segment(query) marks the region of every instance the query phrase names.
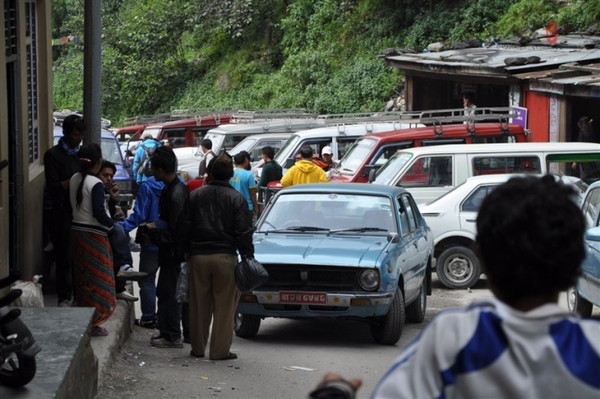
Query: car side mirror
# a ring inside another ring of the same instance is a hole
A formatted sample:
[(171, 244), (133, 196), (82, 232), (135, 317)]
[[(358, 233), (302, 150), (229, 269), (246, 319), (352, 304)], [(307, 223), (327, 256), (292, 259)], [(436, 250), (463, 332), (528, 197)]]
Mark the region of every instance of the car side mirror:
[(369, 182), (371, 182), (375, 180), (375, 176), (377, 171), (380, 167), (380, 165), (365, 165), (362, 175), (364, 176), (368, 176)]
[(399, 234), (395, 232), (388, 232), (387, 237), (387, 241), (390, 243), (396, 243), (400, 241)]

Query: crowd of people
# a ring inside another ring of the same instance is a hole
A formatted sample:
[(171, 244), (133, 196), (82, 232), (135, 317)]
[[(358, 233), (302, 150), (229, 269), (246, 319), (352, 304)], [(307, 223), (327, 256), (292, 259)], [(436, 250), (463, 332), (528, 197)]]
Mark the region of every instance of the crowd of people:
[[(60, 305), (74, 304), (95, 307), (90, 334), (94, 336), (108, 335), (100, 325), (113, 314), (122, 285), (118, 280), (139, 277), (142, 314), (135, 324), (159, 330), (149, 343), (156, 348), (182, 348), (185, 341), (191, 344), (190, 356), (226, 361), (238, 358), (231, 350), (238, 293), (233, 273), (239, 258), (253, 258), (253, 222), (257, 213), (256, 187), (280, 180), (282, 186), (327, 181), (325, 169), (314, 162), (311, 147), (301, 148), (301, 159), (285, 173), (273, 160), (274, 150), (267, 146), (262, 151), (265, 168), (258, 184), (249, 170), (249, 154), (215, 154), (205, 167), (204, 182), (200, 187), (189, 187), (177, 176), (177, 158), (169, 146), (156, 146), (151, 157), (152, 175), (141, 179), (132, 214), (125, 216), (114, 203), (114, 166), (104, 161), (98, 144), (81, 144), (85, 131), (83, 120), (78, 115), (65, 118), (63, 139), (45, 155), (47, 185), (45, 203), (51, 210), (50, 238), (57, 253), (56, 265), (58, 301)], [(585, 224), (581, 211), (570, 199), (571, 189), (549, 176), (541, 177), (515, 177), (486, 196), (477, 218), (477, 249), (490, 289), (496, 298), (479, 301), (466, 308), (442, 312), (431, 321), (416, 340), (406, 347), (373, 391), (372, 397), (597, 397), (600, 393), (600, 321), (582, 319), (557, 306), (559, 294), (576, 283), (585, 253), (583, 239)], [(310, 396), (314, 398), (352, 398), (362, 382), (357, 378), (348, 380), (331, 372)], [(141, 244), (139, 272), (133, 270), (131, 257), (119, 253), (127, 243), (127, 234), (137, 228), (136, 241)], [(183, 262), (189, 263), (189, 305), (176, 300), (177, 281)], [(203, 142), (208, 153), (211, 143)]]
[[(85, 133), (85, 123), (81, 116), (71, 115), (63, 121), (63, 138), (45, 154), (46, 187), (44, 199), (48, 246), (54, 252), (58, 306), (91, 306), (95, 308), (91, 336), (104, 336), (109, 333), (100, 326), (114, 311), (118, 298), (129, 302), (138, 300), (126, 287), (126, 281), (135, 280), (140, 286), (141, 314), (135, 325), (159, 331), (150, 341), (153, 347), (182, 347), (184, 342), (192, 343), (192, 354), (203, 357), (208, 338), (208, 326), (214, 318), (210, 359), (234, 358), (229, 351), (233, 335), (232, 319), (223, 315), (234, 313), (236, 289), (232, 274), (239, 254), (253, 257), (252, 230), (258, 214), (257, 187), (275, 181), (290, 179), (286, 185), (328, 181), (323, 170), (331, 166), (331, 147), (324, 148), (325, 162), (323, 168), (312, 160), (312, 148), (302, 148), (302, 159), (283, 176), (281, 166), (274, 161), (274, 148), (263, 147), (264, 172), (258, 183), (250, 169), (250, 155), (245, 151), (232, 158), (227, 153), (213, 154), (211, 140), (205, 139), (200, 143), (205, 156), (199, 167), (203, 184), (185, 184), (177, 174), (177, 159), (172, 149), (146, 135), (135, 153), (132, 169), (138, 188), (133, 210), (128, 216), (120, 207), (117, 201), (119, 191), (114, 179), (117, 166), (102, 158), (101, 146), (94, 144), (82, 144)], [(175, 289), (183, 261), (190, 264), (191, 303), (177, 303)], [(139, 271), (134, 269), (130, 235), (135, 229), (140, 251)]]

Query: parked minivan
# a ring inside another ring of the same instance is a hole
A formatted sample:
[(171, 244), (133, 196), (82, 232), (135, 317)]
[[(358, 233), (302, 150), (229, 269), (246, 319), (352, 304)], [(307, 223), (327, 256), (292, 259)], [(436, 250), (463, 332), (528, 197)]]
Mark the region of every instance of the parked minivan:
[[(466, 118), (462, 115), (437, 118), (435, 124), (431, 126), (406, 129), (366, 135), (357, 139), (341, 160), (339, 166), (331, 173), (330, 180), (341, 182), (367, 182), (371, 171), (386, 163), (397, 151), (405, 148), (449, 144), (511, 143), (528, 141), (528, 131), (524, 130), (520, 125), (507, 122), (510, 113), (510, 108), (490, 108), (490, 113), (474, 116), (466, 123), (455, 123)], [(431, 122), (431, 118), (424, 112), (420, 122)], [(497, 123), (490, 123), (489, 119), (499, 118)], [(455, 124), (442, 125), (451, 121)], [(444, 110), (432, 111), (430, 112), (440, 112)], [(487, 109), (481, 108), (480, 112)], [(489, 121), (481, 123), (477, 121)]]
[(229, 123), (231, 115), (227, 114), (215, 114), (213, 115), (203, 115), (195, 118), (178, 120), (147, 125), (143, 131), (144, 134), (150, 134), (157, 140), (167, 143), (174, 149), (184, 147), (197, 147), (202, 139), (208, 131), (220, 125)]
[(415, 126), (411, 123), (386, 122), (384, 123), (370, 123), (348, 124), (350, 125), (343, 124), (318, 128), (307, 131), (300, 131), (293, 134), (288, 140), (280, 151), (275, 155), (275, 161), (281, 165), (285, 170), (291, 167), (299, 157), (300, 149), (305, 146), (311, 146), (316, 157), (320, 156), (322, 148), (329, 145), (332, 149), (334, 161), (340, 159), (358, 138), (365, 135), (369, 135), (381, 132), (386, 132), (397, 129), (408, 129)]
[(564, 142), (538, 143), (480, 144), (479, 145), (459, 144), (409, 148), (400, 150), (379, 169), (373, 183), (402, 186), (411, 192), (417, 203), (425, 203), (435, 199), (465, 181), (468, 177), (486, 174), (515, 173), (552, 173), (578, 176), (587, 183), (600, 179), (600, 143)]
[[(209, 130), (203, 138), (210, 139), (212, 143), (212, 151), (216, 154), (223, 150), (228, 152), (232, 149), (245, 138), (252, 135), (275, 133), (288, 133), (290, 134), (299, 130), (311, 129), (320, 126), (324, 126), (323, 122), (315, 118), (287, 118), (283, 119), (270, 119), (260, 120), (250, 123), (235, 123), (225, 124), (213, 129)], [(178, 169), (182, 177), (190, 179), (197, 176), (199, 165), (204, 155), (199, 146), (198, 147), (175, 149), (175, 153), (179, 163)]]

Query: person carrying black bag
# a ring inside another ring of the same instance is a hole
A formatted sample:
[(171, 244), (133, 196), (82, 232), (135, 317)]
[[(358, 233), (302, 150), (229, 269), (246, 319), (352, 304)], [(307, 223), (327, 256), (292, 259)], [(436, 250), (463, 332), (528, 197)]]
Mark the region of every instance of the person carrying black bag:
[(224, 152), (209, 163), (207, 184), (193, 191), (190, 196), (190, 208), (192, 229), (190, 236), (189, 304), (190, 310), (191, 356), (204, 357), (205, 351), (209, 336), (209, 328), (212, 318), (212, 330), (209, 356), (211, 360), (235, 360), (238, 356), (230, 351), (233, 338), (234, 317), (237, 301), (236, 295), (237, 291), (234, 275), (238, 251), (242, 258), (253, 258), (254, 250), (252, 239), (253, 227), (246, 199), (228, 183), (233, 174), (233, 163), (230, 155)]

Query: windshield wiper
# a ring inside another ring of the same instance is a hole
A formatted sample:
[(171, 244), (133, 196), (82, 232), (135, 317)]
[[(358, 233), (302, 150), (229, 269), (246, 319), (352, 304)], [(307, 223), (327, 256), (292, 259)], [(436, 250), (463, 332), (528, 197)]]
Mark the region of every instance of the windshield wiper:
[(353, 228), (350, 228), (335, 230), (330, 231), (330, 234), (342, 233), (345, 232), (362, 232), (379, 231), (383, 231), (387, 232), (389, 230), (385, 229), (376, 227), (357, 227)]
[(312, 226), (291, 226), (289, 227), (288, 227), (276, 229), (264, 231), (266, 234), (272, 233), (287, 232), (291, 231), (302, 232), (321, 231), (325, 231), (329, 232), (329, 228), (324, 228)]

